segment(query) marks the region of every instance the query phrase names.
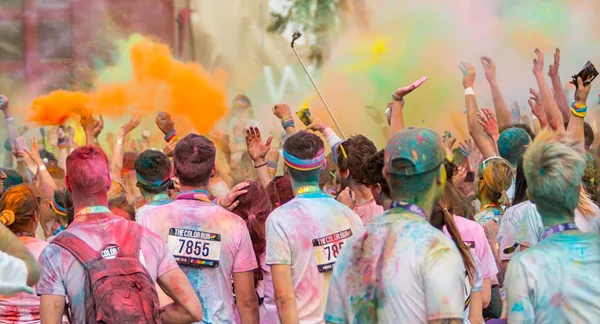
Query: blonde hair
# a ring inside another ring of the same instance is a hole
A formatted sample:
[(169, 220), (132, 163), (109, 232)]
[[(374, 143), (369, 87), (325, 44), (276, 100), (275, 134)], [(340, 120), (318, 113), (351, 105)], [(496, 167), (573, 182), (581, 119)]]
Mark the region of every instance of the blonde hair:
[[(553, 133), (544, 129), (536, 138), (525, 154), (523, 167), (527, 182), (529, 195), (536, 204), (542, 215), (546, 214), (552, 216), (568, 213), (572, 215), (580, 202), (589, 206), (589, 197), (582, 195), (581, 179), (584, 172), (585, 162), (584, 149), (582, 144), (563, 131)], [(589, 211), (584, 204), (583, 214)]]
[(513, 173), (513, 166), (505, 159), (498, 157), (497, 158), (489, 159), (480, 175), (483, 185), (489, 197), (493, 202), (497, 202), (505, 206), (510, 206), (510, 200), (506, 194), (506, 191), (511, 187), (514, 174)]

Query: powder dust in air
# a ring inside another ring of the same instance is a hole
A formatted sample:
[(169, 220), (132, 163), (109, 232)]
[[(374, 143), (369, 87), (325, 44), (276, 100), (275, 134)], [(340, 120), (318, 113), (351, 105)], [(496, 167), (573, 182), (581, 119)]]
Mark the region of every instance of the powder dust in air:
[(195, 131), (207, 135), (214, 127), (216, 122), (224, 116), (228, 109), (226, 103), (226, 89), (227, 77), (224, 71), (216, 70), (212, 75), (206, 71), (197, 63), (184, 63), (173, 58), (167, 45), (156, 42), (144, 37), (130, 47), (129, 55), (132, 72), (130, 80), (118, 82), (97, 82), (90, 92), (81, 92), (58, 90), (37, 98), (32, 103), (29, 119), (40, 125), (61, 125), (73, 118), (77, 119), (80, 114), (101, 114), (105, 117), (116, 118), (138, 114), (143, 117), (154, 116), (161, 111), (171, 113), (180, 131)]

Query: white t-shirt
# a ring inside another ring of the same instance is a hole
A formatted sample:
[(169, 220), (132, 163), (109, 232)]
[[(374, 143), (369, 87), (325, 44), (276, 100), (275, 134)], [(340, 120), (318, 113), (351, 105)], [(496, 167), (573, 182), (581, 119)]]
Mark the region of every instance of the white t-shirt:
[(525, 201), (511, 207), (507, 208), (504, 214), (501, 218), (498, 234), (498, 239), (500, 255), (501, 260), (509, 260), (514, 253), (506, 254), (503, 251), (508, 247), (512, 247), (515, 243), (518, 230), (522, 219), (527, 211), (531, 208), (535, 209), (535, 205), (529, 201)]
[[(527, 209), (519, 226), (516, 238), (516, 241), (527, 247), (532, 247), (541, 241), (543, 233), (545, 229), (541, 216), (533, 203), (530, 208)], [(578, 209), (575, 210), (574, 221), (578, 228), (583, 232), (600, 233), (600, 210), (594, 203), (592, 207), (597, 215), (592, 217), (588, 216), (584, 216)]]
[[(271, 213), (267, 220), (267, 236), (266, 265), (291, 265), (293, 285), (296, 299), (296, 306), (300, 323), (324, 323), (324, 313), (331, 270), (344, 244), (348, 238), (361, 232), (363, 228), (362, 220), (349, 208), (323, 193), (318, 193), (294, 198)], [(275, 309), (275, 305), (265, 296), (265, 308), (271, 311)]]
[(508, 314), (508, 323), (535, 323), (539, 324), (570, 323), (600, 323), (600, 238), (597, 234), (576, 232), (564, 232), (550, 235), (535, 246), (512, 257), (509, 263), (505, 283)]
[(454, 243), (441, 231), (436, 229), (420, 216), (395, 208), (377, 217), (368, 224), (363, 232), (354, 236), (349, 240), (339, 256), (333, 272), (325, 316), (326, 320), (333, 323), (426, 323), (433, 320), (454, 318), (462, 319), (465, 306), (465, 269), (460, 255)]
[(258, 267), (249, 233), (244, 220), (223, 208), (214, 204), (197, 200), (176, 200), (171, 203), (155, 208), (150, 212), (138, 217), (138, 223), (157, 233), (167, 244), (169, 250), (173, 255), (190, 282), (201, 301), (203, 309), (203, 322), (234, 323), (239, 322), (239, 315), (234, 302), (231, 277), (233, 273), (252, 271)]

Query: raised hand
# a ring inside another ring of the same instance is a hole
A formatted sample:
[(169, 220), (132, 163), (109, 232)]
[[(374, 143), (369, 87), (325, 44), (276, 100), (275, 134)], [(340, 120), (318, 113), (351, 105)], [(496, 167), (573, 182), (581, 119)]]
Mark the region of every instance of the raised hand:
[(551, 78), (552, 77), (558, 76), (558, 72), (560, 64), (560, 49), (558, 48), (556, 48), (554, 55), (554, 63), (549, 66), (548, 74)]
[(25, 147), (25, 152), (36, 164), (38, 166), (44, 165), (44, 163), (41, 157), (39, 149), (38, 142), (36, 137), (32, 137), (34, 138), (30, 138), (31, 151), (26, 148)]
[(104, 123), (102, 115), (99, 115), (99, 119), (98, 120), (94, 120), (93, 134), (94, 138), (98, 138), (104, 127)]
[(531, 108), (533, 114), (539, 119), (543, 113), (545, 117), (545, 112), (542, 100), (540, 95), (535, 89), (531, 88), (530, 89), (530, 94), (531, 96), (528, 101), (529, 105)]
[(250, 184), (247, 182), (243, 182), (235, 186), (229, 191), (225, 197), (218, 199), (218, 204), (222, 207), (227, 209), (231, 211), (235, 209), (239, 204), (238, 198), (242, 195), (247, 193), (247, 188)]
[(453, 137), (452, 133), (448, 131), (444, 131), (444, 135), (442, 137), (443, 143), (448, 149), (452, 150), (452, 148), (454, 145), (456, 141), (456, 139), (457, 138)]
[(485, 56), (480, 58), (485, 72), (485, 76), (488, 81), (491, 81), (496, 79), (496, 66), (492, 59), (489, 57), (485, 57)]
[(162, 150), (162, 152), (166, 154), (169, 157), (173, 157), (174, 150), (177, 143), (177, 141), (171, 141), (167, 143), (167, 144)]
[(544, 56), (538, 48), (535, 49), (536, 58), (533, 59), (533, 67), (532, 71), (535, 76), (538, 77), (543, 76), (544, 60)]
[(466, 157), (468, 157), (472, 154), (473, 150), (473, 144), (472, 139), (468, 139), (468, 140), (461, 142), (458, 147), (460, 152)]
[(134, 117), (122, 126), (121, 127), (119, 135), (120, 137), (124, 137), (139, 125), (142, 119), (138, 116), (134, 116)]
[(275, 116), (280, 119), (286, 118), (291, 116), (291, 110), (289, 106), (287, 104), (281, 103), (282, 104), (278, 104), (273, 107), (272, 111)]
[(396, 97), (401, 98), (409, 94), (414, 90), (418, 88), (426, 81), (427, 81), (427, 77), (423, 76), (410, 85), (402, 87), (396, 90), (394, 94)]
[(496, 118), (494, 114), (487, 108), (483, 108), (478, 114), (478, 122), (483, 128), (486, 133), (491, 138), (495, 140), (499, 137), (499, 132)]
[(591, 89), (591, 82), (586, 84), (584, 84), (580, 76), (577, 79), (577, 89), (574, 96), (575, 98), (576, 103), (582, 104), (586, 104), (589, 93)]
[(165, 135), (170, 134), (173, 130), (174, 132), (174, 123), (171, 117), (171, 115), (165, 112), (158, 112), (157, 116), (155, 121), (157, 126)]
[(313, 117), (313, 123), (307, 126), (307, 130), (317, 131), (323, 133), (327, 126), (322, 120), (316, 117)]
[(460, 64), (459, 67), (463, 73), (463, 85), (465, 89), (468, 88), (472, 88), (474, 84), (476, 75), (476, 73), (474, 68), (470, 63), (466, 62), (461, 62), (461, 66)]
[(80, 124), (81, 126), (84, 130), (86, 134), (93, 134), (94, 129), (95, 125), (95, 121), (92, 115), (90, 114), (86, 114), (88, 115), (81, 115)]
[(257, 127), (251, 127), (246, 130), (246, 142), (248, 149), (248, 153), (250, 157), (255, 163), (258, 161), (262, 162), (266, 157), (269, 152), (271, 143), (273, 139), (273, 136), (270, 136), (265, 143), (262, 141), (262, 137), (260, 131)]

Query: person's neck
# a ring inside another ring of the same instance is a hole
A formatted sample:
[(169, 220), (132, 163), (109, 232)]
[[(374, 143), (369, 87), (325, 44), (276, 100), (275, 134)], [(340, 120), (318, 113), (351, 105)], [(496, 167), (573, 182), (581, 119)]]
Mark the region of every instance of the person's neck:
[(168, 195), (168, 191), (167, 190), (159, 192), (160, 193), (151, 193), (141, 190), (142, 195), (145, 201), (149, 201), (153, 199), (157, 196), (160, 195)]
[(208, 184), (204, 185), (197, 186), (181, 185), (180, 188), (180, 192), (197, 190), (201, 190), (208, 191)]
[(382, 202), (382, 206), (384, 210), (388, 210), (390, 208), (392, 201), (391, 199), (386, 197), (383, 197), (381, 198)]
[(497, 205), (498, 203), (499, 202), (494, 202), (487, 194), (483, 193), (480, 198), (481, 207), (482, 209), (487, 206), (489, 207), (491, 205)]
[(363, 184), (359, 184), (352, 180), (351, 179), (349, 186), (352, 191), (353, 191), (355, 198), (356, 204), (359, 205), (366, 203), (372, 200), (373, 196), (371, 190), (364, 185)]
[(425, 195), (417, 196), (398, 196), (394, 197), (395, 201), (410, 203), (419, 206), (426, 214), (428, 219), (430, 219), (433, 208), (436, 202), (433, 193), (426, 193)]
[(107, 193), (106, 192), (88, 196), (78, 197), (75, 195), (73, 195), (73, 202), (74, 210), (77, 211), (86, 207), (101, 206), (108, 207), (108, 200)]
[(290, 178), (292, 187), (294, 194), (301, 188), (304, 187), (314, 187), (319, 188), (319, 186), (318, 181), (314, 181), (298, 182)]
[(554, 213), (546, 211), (542, 211), (538, 208), (543, 223), (545, 227), (551, 227), (559, 224), (570, 223), (574, 222), (574, 212), (570, 214), (568, 213)]

